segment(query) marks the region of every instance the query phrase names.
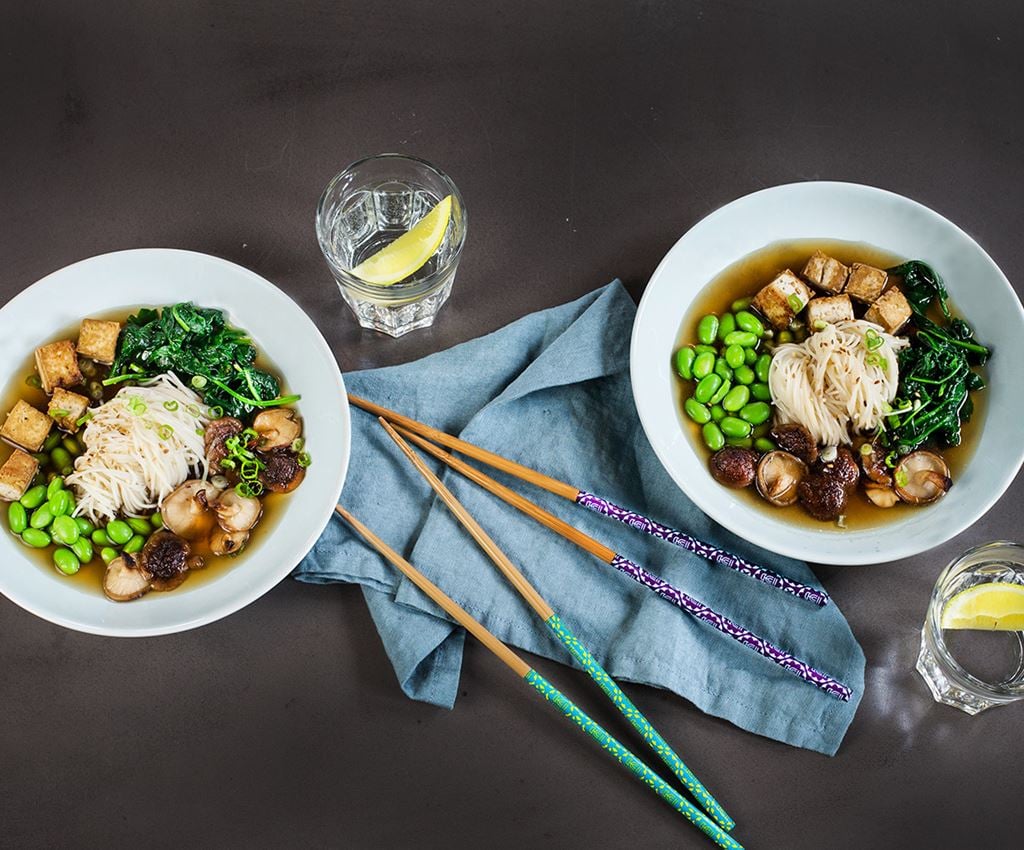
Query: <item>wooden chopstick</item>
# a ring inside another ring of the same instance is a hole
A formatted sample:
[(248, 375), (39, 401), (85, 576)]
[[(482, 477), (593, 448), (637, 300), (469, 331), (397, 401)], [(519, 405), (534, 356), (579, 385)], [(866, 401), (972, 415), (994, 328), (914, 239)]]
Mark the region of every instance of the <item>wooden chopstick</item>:
[(433, 583), (339, 504), (335, 510), (356, 532), (457, 622), (465, 628), (505, 664), (560, 710), (565, 716), (664, 800), (703, 832), (724, 850), (744, 850), (741, 845), (598, 724), (553, 685), (477, 621)]
[(609, 500), (566, 483), (413, 419), (349, 393), (349, 402), (366, 411), (400, 425), (433, 441), (562, 497), (606, 517), (613, 519), (773, 587), (820, 606), (828, 605), (829, 597), (825, 591), (788, 578), (772, 570), (752, 563), (741, 557), (678, 530), (661, 524), (643, 515), (619, 506)]
[(843, 701), (849, 700), (852, 694), (851, 689), (831, 676), (814, 668), (766, 640), (757, 636), (665, 581), (527, 499), (421, 437), (403, 428), (397, 429), (425, 451), (477, 484), (604, 562), (614, 567), (645, 587), (654, 591), (670, 602), (782, 667), (789, 672)]
[(570, 630), (520, 571), (494, 542), (467, 510), (402, 438), (388, 421), (382, 417), (378, 420), (394, 441), (497, 567), (569, 651), (610, 700), (642, 736), (645, 741), (663, 760), (708, 813), (724, 829), (731, 830), (735, 823), (723, 808), (622, 690), (583, 644)]

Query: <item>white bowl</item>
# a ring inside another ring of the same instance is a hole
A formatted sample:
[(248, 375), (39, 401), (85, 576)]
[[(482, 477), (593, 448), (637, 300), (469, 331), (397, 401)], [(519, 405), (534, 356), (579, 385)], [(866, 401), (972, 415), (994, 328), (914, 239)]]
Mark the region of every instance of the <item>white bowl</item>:
[[(234, 612), (261, 596), (287, 575), (309, 551), (328, 522), (341, 491), (349, 459), (350, 426), (344, 384), (332, 352), (313, 322), (294, 301), (259, 275), (222, 259), (183, 250), (141, 249), (107, 254), (84, 260), (53, 273), (26, 289), (0, 310), (0, 361), (6, 369), (19, 368), (35, 348), (85, 317), (117, 310), (187, 301), (224, 310), (230, 322), (249, 331), (256, 345), (285, 376), (289, 390), (302, 394), (298, 407), (304, 421), (304, 435), (313, 461), (301, 486), (290, 495), (275, 529), (256, 529), (253, 546), (236, 565), (220, 565), (210, 576), (187, 582), (171, 593), (152, 593), (126, 604), (106, 600), (97, 583), (69, 579), (41, 566), (5, 528), (0, 528), (0, 592), (20, 606), (49, 621), (81, 631), (112, 636), (147, 636), (177, 632), (204, 625)], [(2, 381), (5, 387), (25, 376), (18, 374)], [(96, 570), (98, 562), (84, 569)]]
[[(811, 182), (773, 187), (738, 199), (702, 219), (673, 246), (653, 274), (638, 308), (631, 341), (631, 379), (640, 420), (658, 457), (678, 486), (712, 518), (749, 541), (779, 553), (814, 562), (840, 565), (881, 563), (915, 555), (945, 542), (977, 521), (1007, 489), (1024, 460), (1024, 401), (1018, 374), (1024, 361), (1024, 309), (1001, 270), (973, 239), (941, 215), (907, 198), (872, 187), (834, 182)], [(680, 425), (670, 361), (683, 316), (699, 292), (722, 270), (746, 255), (777, 241), (812, 238), (864, 242), (893, 253), (930, 262), (944, 279), (952, 299), (983, 341), (995, 351), (988, 365), (988, 404), (975, 454), (945, 497), (931, 505), (906, 513), (906, 518), (864, 530), (843, 530), (824, 524), (818, 528), (786, 522), (740, 499), (709, 476), (706, 451), (693, 444)]]

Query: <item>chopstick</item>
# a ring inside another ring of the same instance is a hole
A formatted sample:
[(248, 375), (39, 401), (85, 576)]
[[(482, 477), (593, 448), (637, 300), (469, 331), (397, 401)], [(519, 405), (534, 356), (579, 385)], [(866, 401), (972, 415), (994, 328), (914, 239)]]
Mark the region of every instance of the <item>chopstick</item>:
[(431, 440), (468, 456), (600, 514), (613, 519), (773, 587), (820, 606), (828, 605), (829, 597), (825, 591), (788, 578), (678, 530), (661, 524), (643, 515), (621, 507), (608, 500), (542, 473), (355, 395), (347, 394), (350, 403), (379, 417), (383, 417)]
[(334, 510), (368, 543), (505, 664), (555, 706), (563, 714), (666, 802), (696, 826), (724, 850), (744, 850), (741, 845), (592, 719), (539, 673), (471, 616), (466, 611), (344, 508), (339, 504)]
[(389, 435), (502, 573), (565, 646), (583, 669), (641, 735), (645, 741), (665, 763), (707, 812), (723, 829), (730, 830), (735, 824), (721, 806), (580, 641), (576, 637), (522, 573), (507, 557), (457, 499), (383, 417), (380, 422)]
[(645, 587), (654, 591), (673, 604), (770, 660), (794, 675), (843, 701), (848, 701), (853, 693), (849, 687), (735, 623), (692, 597), (520, 495), (421, 437), (399, 426), (399, 431), (424, 450), (475, 483), (607, 564), (611, 565)]

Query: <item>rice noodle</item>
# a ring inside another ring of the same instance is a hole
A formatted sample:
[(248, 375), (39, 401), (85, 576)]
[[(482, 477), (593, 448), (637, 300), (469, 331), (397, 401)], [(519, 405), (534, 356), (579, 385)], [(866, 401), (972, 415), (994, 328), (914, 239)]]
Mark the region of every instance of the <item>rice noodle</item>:
[(123, 388), (111, 399), (94, 410), (81, 436), (86, 451), (75, 461), (75, 471), (66, 478), (66, 483), (74, 490), (77, 500), (75, 515), (83, 515), (94, 521), (114, 518), (118, 515), (139, 516), (155, 511), (177, 486), (191, 477), (207, 477), (203, 430), (208, 420), (201, 398), (170, 372), (137, 385)]
[[(870, 432), (878, 427), (896, 395), (899, 381), (897, 352), (909, 344), (909, 340), (885, 333), (878, 325), (862, 320), (848, 320), (830, 324), (801, 343), (782, 344), (774, 350), (769, 375), (769, 385), (780, 423), (798, 423), (807, 428), (820, 445), (832, 446), (852, 443), (853, 432)], [(875, 348), (869, 350), (867, 339), (870, 335)]]

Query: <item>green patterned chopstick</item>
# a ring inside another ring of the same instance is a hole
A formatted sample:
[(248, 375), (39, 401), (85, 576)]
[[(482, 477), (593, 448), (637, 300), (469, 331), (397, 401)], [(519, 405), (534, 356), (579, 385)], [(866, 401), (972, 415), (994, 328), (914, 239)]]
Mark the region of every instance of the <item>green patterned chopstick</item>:
[(743, 850), (742, 845), (698, 809), (635, 755), (618, 741), (515, 653), (499, 640), (435, 585), (340, 505), (335, 510), (353, 529), (456, 621), (471, 633), (504, 663), (542, 695), (548, 701), (653, 791), (724, 850)]

